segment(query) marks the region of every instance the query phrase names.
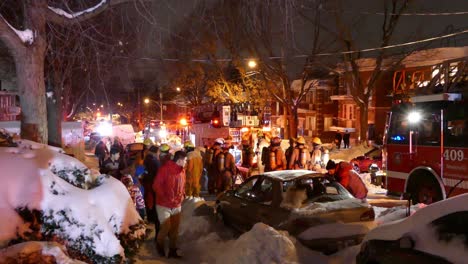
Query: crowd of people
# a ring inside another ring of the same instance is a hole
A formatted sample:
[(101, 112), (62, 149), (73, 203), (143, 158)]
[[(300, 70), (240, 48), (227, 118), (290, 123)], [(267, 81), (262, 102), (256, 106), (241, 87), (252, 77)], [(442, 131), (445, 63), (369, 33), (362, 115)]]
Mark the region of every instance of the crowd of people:
[(149, 222), (155, 223), (156, 236), (155, 237), (156, 249), (161, 256), (167, 256), (164, 244), (165, 239), (169, 236), (169, 249), (167, 257), (172, 258), (180, 258), (176, 245), (181, 216), (181, 209), (182, 201), (188, 197), (199, 197), (201, 189), (200, 180), (204, 167), (201, 149), (195, 147), (191, 141), (185, 141), (183, 149), (173, 152), (168, 144), (154, 145), (147, 145), (141, 150), (131, 156), (123, 147), (117, 136), (109, 150), (104, 139), (96, 145), (95, 154), (99, 161), (100, 172), (111, 176), (121, 181), (126, 187), (132, 199), (134, 205), (141, 217)]
[(175, 151), (167, 144), (156, 145), (148, 144), (140, 151), (130, 157), (118, 138), (115, 137), (109, 150), (105, 141), (100, 141), (95, 147), (95, 154), (99, 161), (100, 172), (114, 177), (122, 182), (127, 188), (132, 199), (134, 205), (142, 218), (154, 223), (156, 232), (155, 241), (157, 252), (162, 256), (166, 256), (166, 250), (164, 246), (165, 239), (169, 236), (169, 249), (167, 257), (172, 258), (181, 258), (177, 251), (177, 239), (181, 216), (182, 201), (187, 198), (199, 197), (203, 188), (210, 194), (217, 194), (234, 187), (235, 175), (239, 175), (239, 168), (246, 168), (250, 171), (245, 177), (255, 174), (269, 171), (307, 169), (324, 173), (328, 171), (328, 176), (338, 181), (357, 198), (365, 198), (367, 194), (367, 189), (359, 176), (348, 162), (341, 162), (337, 164), (329, 158), (328, 150), (323, 148), (320, 138), (316, 137), (312, 139), (310, 148), (303, 136), (290, 140), (289, 148), (284, 151), (281, 146), (282, 138), (274, 137), (269, 140), (259, 139), (255, 149), (250, 139), (242, 139), (240, 146), (242, 152), (241, 159), (237, 164), (234, 156), (229, 150), (233, 148), (232, 138), (218, 138), (209, 146), (197, 147), (190, 141), (184, 142), (183, 149)]

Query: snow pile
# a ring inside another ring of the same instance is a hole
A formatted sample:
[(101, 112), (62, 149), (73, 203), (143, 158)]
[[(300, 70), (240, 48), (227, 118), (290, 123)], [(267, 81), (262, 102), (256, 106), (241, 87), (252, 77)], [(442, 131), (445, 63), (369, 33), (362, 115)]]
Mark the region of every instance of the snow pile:
[(2, 216), (0, 220), (0, 246), (5, 246), (9, 243), (15, 243), (32, 240), (51, 240), (61, 242), (76, 255), (84, 255), (93, 262), (100, 262), (117, 261), (125, 257), (123, 245), (127, 249), (137, 247), (137, 241), (143, 238), (145, 233), (145, 226), (134, 207), (129, 194), (123, 184), (113, 178), (103, 175), (95, 178), (81, 162), (69, 156), (59, 153), (59, 149), (28, 141), (21, 140), (18, 147), (0, 148), (0, 165), (2, 169), (0, 179), (3, 183), (0, 188), (0, 212)]
[(256, 223), (249, 232), (245, 233), (232, 243), (232, 247), (231, 245), (216, 262), (225, 264), (234, 263), (290, 263), (297, 262), (297, 254), (295, 244), (295, 239), (291, 237), (285, 232), (278, 231), (262, 223)]
[(184, 200), (180, 227), (179, 228), (179, 235), (184, 239), (193, 240), (212, 231), (212, 227), (213, 223), (210, 223), (210, 215), (195, 216), (195, 211), (198, 207), (202, 206), (206, 203), (203, 198), (194, 197), (194, 198)]
[(386, 194), (387, 192), (388, 191), (380, 186), (377, 186), (371, 183), (371, 174), (369, 173), (363, 173), (359, 175), (365, 184), (367, 189), (368, 189), (368, 194)]
[[(407, 206), (399, 206), (391, 208), (390, 208), (381, 212), (380, 212), (379, 216), (375, 220), (375, 222), (379, 225), (386, 223), (403, 219), (407, 217)], [(427, 206), (424, 204), (417, 204), (410, 207), (410, 215), (414, 214), (416, 211)]]

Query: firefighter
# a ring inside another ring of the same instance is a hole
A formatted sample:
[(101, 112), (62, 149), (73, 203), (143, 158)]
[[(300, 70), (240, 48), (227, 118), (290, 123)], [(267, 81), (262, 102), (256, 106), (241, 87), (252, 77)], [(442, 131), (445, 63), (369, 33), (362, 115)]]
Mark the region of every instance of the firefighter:
[(186, 183), (185, 194), (188, 198), (195, 197), (200, 197), (200, 179), (202, 175), (203, 171), (203, 161), (202, 156), (199, 150), (195, 148), (194, 144), (190, 140), (184, 141), (184, 148), (187, 153), (186, 174)]
[(280, 146), (281, 142), (281, 138), (279, 137), (274, 137), (271, 141), (270, 146), (264, 151), (266, 151), (265, 160), (262, 160), (265, 166), (265, 172), (272, 171), (285, 170), (287, 164), (284, 152), (283, 151)]
[(253, 166), (253, 162), (254, 156), (255, 154), (251, 145), (250, 144), (249, 140), (245, 139), (241, 141), (242, 147), (242, 159), (241, 166), (246, 168), (250, 168)]
[(221, 147), (224, 143), (224, 139), (222, 138), (217, 138), (214, 142), (211, 148), (207, 151), (206, 158), (206, 166), (208, 174), (208, 190), (209, 194), (214, 194), (217, 180), (218, 172), (219, 174), (218, 167), (215, 161), (217, 156), (221, 151)]
[(235, 165), (235, 160), (233, 155), (228, 151), (231, 147), (230, 141), (227, 140), (222, 146), (222, 150), (217, 154), (216, 159), (217, 169), (218, 175), (216, 183), (216, 189), (217, 193), (219, 193), (229, 189), (232, 185), (232, 179), (235, 174), (237, 169)]
[(299, 136), (296, 142), (296, 146), (293, 151), (289, 164), (289, 169), (307, 169), (308, 164), (310, 164), (310, 154), (307, 148), (305, 139), (301, 136)]
[(314, 137), (312, 141), (313, 149), (311, 155), (311, 163), (310, 170), (319, 171), (321, 170), (323, 166), (322, 156), (321, 145), (322, 143), (319, 137)]

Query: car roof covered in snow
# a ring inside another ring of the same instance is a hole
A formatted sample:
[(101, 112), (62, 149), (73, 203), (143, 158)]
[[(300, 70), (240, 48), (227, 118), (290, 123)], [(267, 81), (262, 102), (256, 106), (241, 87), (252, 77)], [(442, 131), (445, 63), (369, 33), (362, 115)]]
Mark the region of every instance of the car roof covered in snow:
[(325, 175), (324, 174), (313, 171), (307, 170), (283, 170), (281, 171), (273, 171), (264, 173), (263, 175), (267, 177), (283, 181), (286, 181), (291, 180), (305, 176), (316, 177), (322, 177)]

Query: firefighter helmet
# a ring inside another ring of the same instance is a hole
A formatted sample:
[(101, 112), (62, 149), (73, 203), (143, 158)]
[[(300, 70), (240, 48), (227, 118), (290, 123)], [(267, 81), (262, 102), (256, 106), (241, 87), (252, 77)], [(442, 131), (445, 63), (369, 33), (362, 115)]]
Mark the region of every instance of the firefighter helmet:
[(162, 145), (161, 143), (160, 150), (162, 152), (169, 152), (171, 148), (170, 147), (168, 144), (164, 143)]
[(296, 143), (299, 144), (305, 144), (306, 142), (304, 138), (305, 137), (300, 136), (299, 138), (298, 136)]
[(273, 137), (271, 140), (271, 144), (275, 146), (277, 146), (281, 144), (281, 138), (279, 137)]
[(184, 142), (184, 148), (187, 148), (185, 149), (190, 148), (195, 148), (194, 144), (189, 140), (188, 140)]
[(313, 144), (321, 145), (322, 143), (319, 137), (314, 137), (312, 141)]
[(217, 138), (217, 140), (216, 138), (214, 142), (218, 144), (223, 145), (224, 143), (224, 139), (222, 138)]

